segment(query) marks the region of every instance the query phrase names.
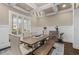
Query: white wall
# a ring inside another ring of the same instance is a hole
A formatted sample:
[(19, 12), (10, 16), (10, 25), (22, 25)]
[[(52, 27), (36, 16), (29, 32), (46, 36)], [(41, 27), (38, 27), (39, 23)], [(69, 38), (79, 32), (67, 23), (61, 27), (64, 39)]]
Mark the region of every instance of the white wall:
[(9, 28), (8, 25), (0, 25), (0, 49), (10, 46), (9, 39), (9, 34), (8, 36), (9, 32)]
[[(64, 33), (63, 37), (63, 41), (73, 43), (74, 40), (73, 35), (73, 26), (59, 26), (59, 30), (61, 34), (62, 31)], [(32, 33), (39, 34), (41, 34), (43, 29), (43, 27), (33, 27), (32, 29)], [(55, 27), (53, 26), (47, 26), (47, 30), (50, 31), (55, 31)]]
[(38, 27), (39, 25), (39, 27), (46, 26), (56, 26), (54, 25), (63, 26), (72, 26), (73, 20), (73, 12), (71, 11), (67, 11), (69, 12), (64, 12), (58, 13), (55, 15), (53, 15), (48, 17), (44, 17), (36, 18), (36, 20), (34, 16), (32, 19), (32, 26)]
[(9, 24), (8, 26), (9, 22), (9, 9), (5, 6), (2, 4), (0, 4), (0, 16), (1, 14), (0, 19), (0, 49), (5, 48), (9, 46), (10, 46), (9, 39), (9, 34), (8, 36), (9, 32), (9, 26), (8, 28)]
[(9, 17), (9, 11), (7, 7), (0, 3), (0, 25), (5, 25), (9, 24), (9, 19), (8, 21)]
[(79, 49), (79, 9), (75, 9), (74, 12), (74, 42), (73, 47), (77, 49)]
[(73, 33), (74, 33), (73, 30), (73, 26), (60, 26), (60, 27), (59, 31), (64, 33), (63, 38), (65, 39), (62, 39), (66, 42), (74, 43), (72, 42), (74, 42), (74, 38)]

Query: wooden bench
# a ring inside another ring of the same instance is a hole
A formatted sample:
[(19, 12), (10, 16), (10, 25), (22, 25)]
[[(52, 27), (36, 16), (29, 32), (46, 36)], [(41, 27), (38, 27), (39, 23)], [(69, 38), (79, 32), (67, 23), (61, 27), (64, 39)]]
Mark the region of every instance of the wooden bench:
[(37, 49), (32, 53), (35, 55), (48, 55), (51, 50), (54, 46), (55, 41), (51, 39), (50, 39), (46, 42), (48, 43), (46, 43)]

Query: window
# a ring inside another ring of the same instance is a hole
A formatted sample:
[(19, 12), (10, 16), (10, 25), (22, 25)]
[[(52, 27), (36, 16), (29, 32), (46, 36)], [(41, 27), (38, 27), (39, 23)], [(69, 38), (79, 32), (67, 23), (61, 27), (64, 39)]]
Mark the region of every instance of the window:
[(12, 17), (12, 34), (17, 34), (17, 18), (14, 14)]
[(31, 30), (31, 20), (28, 20), (27, 23), (27, 27), (29, 33)]
[[(10, 16), (12, 17), (10, 18), (12, 21), (10, 21), (11, 23), (10, 24), (12, 24), (10, 25), (11, 26), (11, 33), (15, 35), (20, 35), (23, 34), (23, 32), (31, 32), (31, 20), (25, 16), (23, 16), (24, 15), (16, 14), (16, 13), (11, 13), (11, 15)], [(12, 26), (11, 25), (12, 25)]]
[(20, 17), (18, 17), (18, 30), (17, 28), (19, 36), (21, 33), (22, 35), (22, 26), (23, 22), (22, 24), (23, 19)]
[(24, 31), (29, 32), (31, 32), (31, 20), (25, 19), (24, 20)]
[(24, 32), (28, 31), (27, 30), (28, 25), (27, 27), (27, 21), (28, 20), (24, 19)]

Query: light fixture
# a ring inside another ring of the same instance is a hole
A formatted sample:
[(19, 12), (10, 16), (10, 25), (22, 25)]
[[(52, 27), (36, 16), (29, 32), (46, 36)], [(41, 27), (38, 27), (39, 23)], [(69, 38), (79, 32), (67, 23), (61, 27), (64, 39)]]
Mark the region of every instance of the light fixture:
[(66, 4), (63, 4), (62, 6), (63, 8), (66, 7)]

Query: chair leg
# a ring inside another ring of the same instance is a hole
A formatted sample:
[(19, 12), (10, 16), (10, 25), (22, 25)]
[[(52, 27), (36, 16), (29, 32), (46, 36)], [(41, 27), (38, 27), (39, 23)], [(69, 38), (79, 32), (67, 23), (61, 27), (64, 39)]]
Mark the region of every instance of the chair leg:
[(54, 46), (53, 49), (56, 49)]

